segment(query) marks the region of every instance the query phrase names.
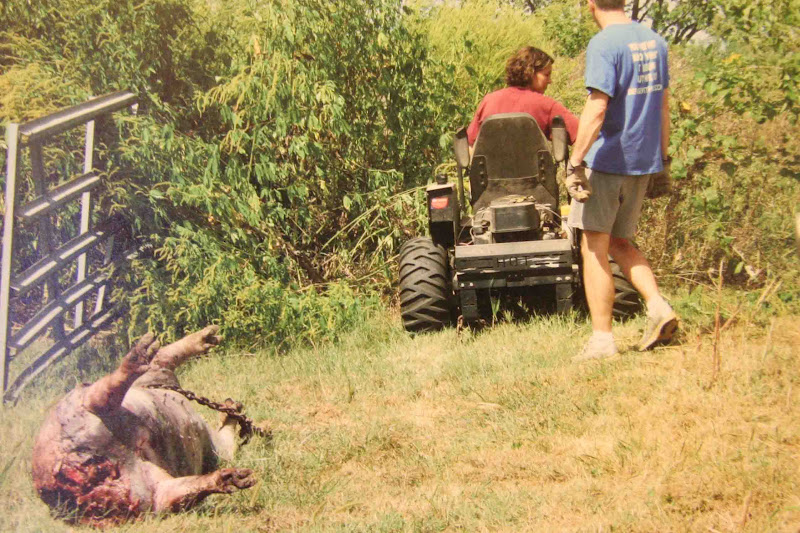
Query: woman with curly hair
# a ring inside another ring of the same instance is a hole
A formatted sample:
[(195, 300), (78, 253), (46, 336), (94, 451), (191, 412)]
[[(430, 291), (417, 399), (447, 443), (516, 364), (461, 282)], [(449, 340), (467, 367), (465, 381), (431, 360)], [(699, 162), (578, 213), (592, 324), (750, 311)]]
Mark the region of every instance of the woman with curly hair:
[(536, 121), (547, 138), (551, 139), (551, 125), (553, 117), (560, 115), (564, 119), (571, 144), (575, 141), (578, 125), (578, 119), (558, 101), (544, 95), (549, 84), (554, 61), (552, 57), (538, 48), (528, 46), (519, 50), (509, 58), (506, 64), (506, 88), (489, 93), (482, 100), (467, 131), (470, 147), (475, 143), (481, 125), (486, 118), (492, 115), (501, 113), (522, 112), (530, 114)]

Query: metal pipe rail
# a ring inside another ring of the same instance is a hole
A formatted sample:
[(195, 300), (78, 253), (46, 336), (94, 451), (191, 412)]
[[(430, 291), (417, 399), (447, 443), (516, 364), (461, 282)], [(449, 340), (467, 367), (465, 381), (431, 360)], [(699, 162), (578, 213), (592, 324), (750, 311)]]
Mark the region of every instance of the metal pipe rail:
[(28, 122), (19, 126), (19, 132), (26, 144), (40, 143), (48, 138), (68, 130), (79, 125), (88, 123), (101, 116), (135, 105), (137, 98), (135, 94), (130, 91), (121, 91), (92, 99), (86, 102)]
[[(87, 276), (87, 253), (106, 242), (103, 265), (108, 266), (113, 259), (115, 234), (123, 227), (119, 219), (108, 219), (91, 230), (92, 193), (102, 182), (93, 165), (95, 119), (129, 107), (136, 111), (138, 97), (130, 91), (118, 91), (22, 124), (10, 123), (6, 129), (7, 148), (5, 206), (0, 274), (0, 381), (2, 385), (3, 401), (16, 400), (21, 390), (48, 366), (82, 344), (119, 314), (119, 309), (108, 310), (105, 291), (110, 282), (103, 273), (97, 272)], [(49, 189), (42, 155), (44, 145), (59, 134), (85, 124), (85, 139), (83, 174)], [(39, 258), (33, 265), (18, 272), (12, 272), (15, 251), (14, 240), (16, 226), (33, 223), (38, 229), (36, 252)], [(55, 229), (50, 216), (79, 198), (81, 207), (80, 229), (77, 235), (60, 245), (54, 243)], [(12, 330), (10, 316), (12, 300), (43, 284), (46, 289), (38, 310), (15, 334)], [(9, 388), (10, 365), (15, 355), (49, 330), (55, 341), (54, 345), (20, 373)], [(19, 162), (23, 148), (28, 148), (36, 199), (23, 206), (16, 206)], [(62, 292), (59, 282), (59, 274), (76, 261), (77, 265), (74, 283)], [(94, 293), (96, 297), (94, 310), (85, 322), (84, 304)], [(65, 326), (65, 314), (73, 312), (73, 324)]]

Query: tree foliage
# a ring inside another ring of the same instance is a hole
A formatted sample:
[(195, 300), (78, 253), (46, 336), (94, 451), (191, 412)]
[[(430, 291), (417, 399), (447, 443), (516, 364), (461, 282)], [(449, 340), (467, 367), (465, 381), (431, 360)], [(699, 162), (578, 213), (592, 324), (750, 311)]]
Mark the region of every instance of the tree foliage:
[(657, 32), (675, 44), (688, 41), (699, 32), (709, 28), (718, 10), (719, 0), (681, 0), (677, 1), (659, 0), (628, 0), (626, 10), (634, 21), (647, 23)]
[[(385, 286), (389, 276), (388, 265), (409, 224), (409, 214), (417, 211), (408, 189), (427, 181), (438, 158), (438, 135), (431, 102), (433, 94), (423, 78), (427, 52), (420, 35), (403, 25), (404, 12), (394, 2), (340, 5), (314, 0), (269, 3), (243, 2), (227, 4), (225, 17), (239, 38), (231, 40), (230, 65), (218, 74), (216, 86), (196, 96), (198, 110), (216, 126), (205, 126), (206, 140), (177, 138), (172, 131), (156, 130), (148, 137), (168, 151), (164, 171), (173, 175), (150, 193), (154, 212), (163, 220), (181, 220), (158, 244), (159, 259), (186, 277), (164, 282), (162, 272), (146, 268), (145, 275), (155, 285), (170, 289), (168, 302), (184, 311), (183, 315), (169, 311), (161, 300), (149, 308), (148, 321), (167, 328), (177, 315), (194, 324), (213, 314), (225, 317), (229, 328), (253, 338), (265, 324), (284, 337), (300, 330), (314, 334), (300, 315), (285, 315), (295, 304), (323, 315), (326, 326), (315, 329), (331, 336), (348, 316), (330, 302), (343, 297), (343, 288), (317, 293), (345, 276), (367, 285)], [(153, 159), (146, 144), (129, 145), (132, 160)], [(201, 303), (185, 305), (202, 291), (206, 295)], [(251, 321), (238, 315), (242, 308), (250, 309)], [(217, 258), (212, 272), (207, 269), (212, 258)], [(182, 161), (177, 173), (173, 161)], [(335, 300), (322, 298), (335, 293)]]
[[(125, 212), (133, 232), (154, 251), (138, 260), (130, 273), (133, 329), (151, 328), (173, 338), (186, 329), (214, 321), (225, 325), (227, 336), (242, 343), (279, 345), (328, 338), (361, 318), (376, 294), (391, 295), (395, 253), (403, 241), (426, 230), (420, 188), (439, 172), (455, 174), (449, 155), (450, 132), (467, 123), (484, 93), (502, 86), (505, 59), (521, 46), (536, 45), (557, 57), (551, 94), (578, 113), (584, 97), (581, 54), (595, 29), (588, 12), (562, 0), (534, 6), (491, 0), (440, 2), (281, 0), (233, 0), (223, 3), (207, 0), (55, 0), (45, 3), (16, 0), (0, 5), (0, 118), (19, 122), (112, 90), (128, 87), (138, 91), (146, 112), (100, 128), (101, 150), (108, 160), (104, 206)], [(716, 0), (705, 46), (672, 47), (675, 134), (672, 142), (678, 191), (666, 217), (659, 216), (660, 202), (648, 207), (643, 244), (658, 268), (697, 280), (722, 258), (731, 263), (730, 280), (760, 284), (745, 267), (766, 272), (792, 272), (784, 253), (757, 250), (758, 241), (779, 248), (788, 238), (790, 227), (769, 208), (770, 198), (797, 198), (797, 183), (791, 179), (798, 107), (797, 0), (766, 1)], [(648, 16), (677, 41), (689, 39), (691, 22), (670, 25), (683, 10), (699, 21), (704, 3), (678, 2), (664, 5), (639, 3), (638, 17)], [(73, 169), (68, 148), (48, 155), (63, 169)], [(758, 141), (760, 129), (782, 133), (768, 142)], [(751, 150), (741, 136), (759, 147)], [(104, 152), (113, 139), (115, 151)]]
[(568, 57), (575, 57), (585, 50), (591, 37), (598, 31), (596, 25), (585, 5), (577, 4), (570, 2), (555, 2), (543, 11), (545, 34), (548, 39), (556, 44), (556, 53)]
[[(635, 21), (646, 24), (675, 44), (689, 41), (697, 34), (709, 28), (717, 15), (724, 11), (724, 2), (720, 0), (625, 0), (625, 11)], [(557, 28), (557, 32), (551, 31), (548, 38), (558, 43), (569, 56), (575, 56), (574, 49), (583, 49), (584, 40), (581, 29), (589, 20), (586, 0), (577, 1), (569, 0), (494, 0), (493, 4), (499, 8), (510, 7), (522, 14), (543, 17), (551, 29)], [(462, 0), (453, 5), (460, 7), (468, 7), (475, 2), (481, 3), (485, 0)], [(564, 15), (571, 12), (574, 16)], [(556, 19), (552, 18), (555, 13)]]
[[(698, 273), (724, 262), (729, 280), (753, 284), (774, 276), (795, 284), (798, 274), (797, 263), (788, 260), (793, 239), (791, 212), (800, 194), (798, 160), (790, 154), (797, 153), (798, 95), (795, 82), (800, 64), (797, 1), (747, 2), (735, 0), (720, 4), (725, 11), (708, 30), (709, 38), (706, 44), (679, 50), (681, 69), (671, 69), (678, 76), (671, 85), (677, 105), (673, 106), (673, 131), (670, 147), (676, 162), (673, 166), (677, 189), (660, 230), (671, 236), (663, 248), (666, 270)], [(785, 300), (796, 300), (796, 294), (789, 289), (781, 294)]]
[[(215, 30), (196, 15), (196, 2), (184, 0), (100, 0), (96, 2), (81, 0), (54, 0), (46, 2), (11, 1), (0, 4), (0, 49), (2, 53), (0, 64), (4, 65), (4, 78), (15, 71), (34, 69), (36, 74), (13, 76), (17, 80), (23, 79), (30, 84), (38, 84), (49, 97), (57, 96), (56, 103), (83, 101), (86, 97), (123, 89), (132, 89), (144, 95), (152, 95), (151, 103), (162, 109), (166, 105), (178, 106), (183, 110), (191, 109), (192, 94), (196, 87), (208, 87), (213, 81), (212, 70), (228, 59), (217, 54), (220, 39)], [(4, 104), (3, 116), (19, 121), (29, 118), (30, 107), (7, 109)], [(25, 102), (27, 93), (6, 97), (6, 104)], [(9, 83), (12, 90), (18, 87)]]

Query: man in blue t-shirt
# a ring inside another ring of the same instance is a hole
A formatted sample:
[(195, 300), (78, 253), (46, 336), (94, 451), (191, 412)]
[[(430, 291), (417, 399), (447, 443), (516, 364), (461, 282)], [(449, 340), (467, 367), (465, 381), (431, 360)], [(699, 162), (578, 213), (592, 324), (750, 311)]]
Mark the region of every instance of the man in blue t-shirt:
[(667, 45), (664, 39), (650, 29), (630, 20), (624, 13), (624, 0), (588, 0), (589, 8), (601, 31), (591, 39), (587, 51), (585, 81), (589, 94), (580, 118), (577, 136), (567, 170), (567, 188), (573, 199), (569, 219), (570, 226), (583, 229), (581, 240), (584, 282), (594, 333), (576, 360), (596, 359), (612, 356), (618, 352), (611, 332), (614, 286), (608, 255), (612, 257), (646, 302), (648, 318), (639, 348), (645, 351), (660, 342), (669, 341), (677, 327), (677, 317), (660, 293), (651, 268), (645, 257), (631, 242), (648, 188), (663, 188), (668, 185), (669, 160), (667, 156), (669, 128)]

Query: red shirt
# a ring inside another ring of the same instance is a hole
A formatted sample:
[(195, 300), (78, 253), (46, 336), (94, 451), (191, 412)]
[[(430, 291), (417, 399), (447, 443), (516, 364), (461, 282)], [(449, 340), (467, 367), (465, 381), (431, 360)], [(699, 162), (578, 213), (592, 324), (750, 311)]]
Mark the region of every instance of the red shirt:
[(560, 103), (553, 99), (540, 93), (531, 90), (518, 87), (507, 87), (488, 94), (482, 100), (467, 131), (469, 144), (474, 145), (481, 125), (486, 118), (492, 115), (501, 113), (522, 112), (530, 114), (536, 121), (547, 138), (551, 140), (551, 125), (553, 117), (560, 115), (564, 120), (569, 138), (569, 143), (573, 144), (577, 135), (578, 119)]

